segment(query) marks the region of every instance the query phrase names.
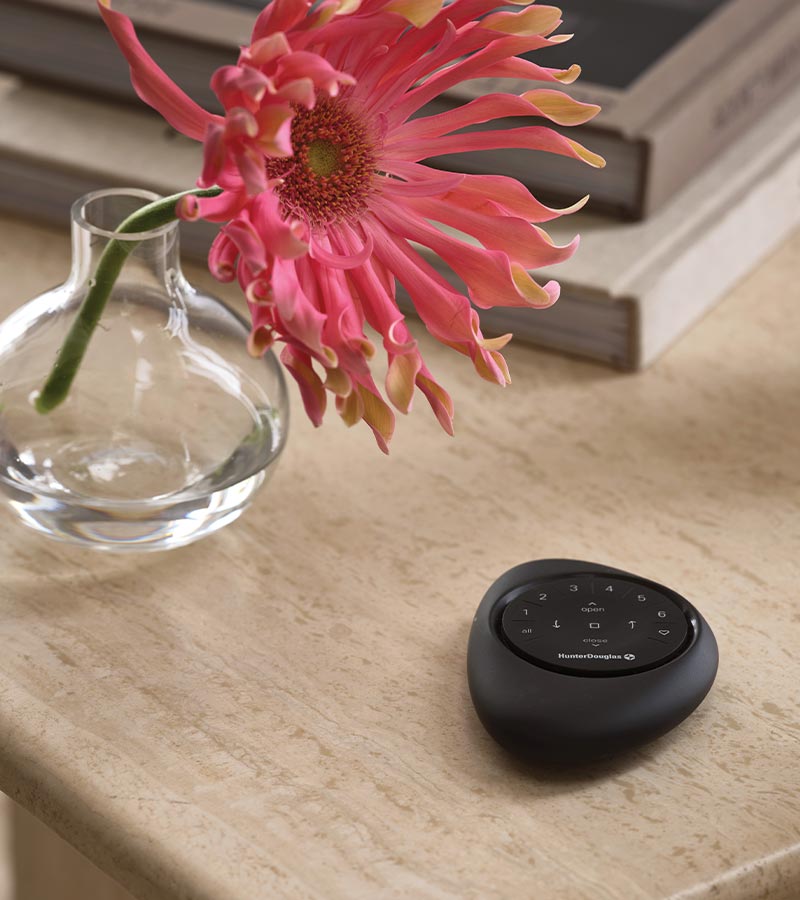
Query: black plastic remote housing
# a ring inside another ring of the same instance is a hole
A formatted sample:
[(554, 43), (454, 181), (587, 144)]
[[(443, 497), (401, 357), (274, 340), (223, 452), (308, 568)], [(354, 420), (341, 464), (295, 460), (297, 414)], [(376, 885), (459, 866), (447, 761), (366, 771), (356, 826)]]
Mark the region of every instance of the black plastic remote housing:
[(685, 598), (665, 586), (618, 569), (576, 560), (544, 560), (522, 564), (505, 573), (492, 585), (479, 606), (471, 630), (468, 649), (468, 681), (473, 702), (483, 726), (505, 749), (531, 762), (572, 764), (603, 758), (635, 748), (668, 732), (695, 710), (712, 686), (718, 666), (717, 644), (712, 631), (698, 611)]

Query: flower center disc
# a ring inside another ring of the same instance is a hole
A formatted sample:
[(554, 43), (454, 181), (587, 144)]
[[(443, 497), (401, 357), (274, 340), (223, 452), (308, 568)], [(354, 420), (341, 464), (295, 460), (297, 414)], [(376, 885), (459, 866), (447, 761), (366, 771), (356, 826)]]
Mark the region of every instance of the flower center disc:
[(332, 175), (339, 169), (341, 158), (338, 147), (327, 140), (321, 139), (310, 142), (308, 148), (308, 158), (309, 166), (316, 175), (323, 177), (328, 177)]
[(313, 109), (298, 106), (292, 122), (291, 140), (294, 152), (293, 157), (268, 159), (266, 164), (268, 178), (283, 178), (283, 183), (276, 188), (285, 212), (306, 220), (313, 226), (323, 226), (356, 218), (364, 211), (371, 188), (376, 158), (375, 148), (366, 123), (343, 101), (333, 98), (320, 98)]

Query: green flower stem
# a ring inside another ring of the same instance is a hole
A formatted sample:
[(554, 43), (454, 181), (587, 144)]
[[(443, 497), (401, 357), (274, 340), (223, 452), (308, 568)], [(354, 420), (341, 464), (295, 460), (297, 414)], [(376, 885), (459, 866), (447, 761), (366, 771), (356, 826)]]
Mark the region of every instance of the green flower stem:
[[(110, 294), (127, 258), (141, 241), (111, 239), (102, 253), (88, 291), (75, 319), (58, 353), (52, 369), (35, 403), (35, 408), (42, 414), (50, 412), (65, 400), (86, 352), (90, 340), (100, 320)], [(219, 187), (205, 189), (192, 189), (153, 202), (142, 207), (125, 219), (116, 229), (116, 233), (129, 234), (145, 233), (176, 220), (176, 205), (184, 196), (213, 197), (223, 192)]]

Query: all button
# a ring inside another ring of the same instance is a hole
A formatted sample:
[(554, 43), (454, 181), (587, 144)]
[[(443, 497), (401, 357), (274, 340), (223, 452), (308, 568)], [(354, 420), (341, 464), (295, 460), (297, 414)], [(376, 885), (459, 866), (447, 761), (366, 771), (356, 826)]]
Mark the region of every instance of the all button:
[(532, 629), (523, 629), (520, 636), (520, 640), (525, 644), (529, 644), (531, 642), (541, 640), (543, 636), (536, 634), (534, 634)]

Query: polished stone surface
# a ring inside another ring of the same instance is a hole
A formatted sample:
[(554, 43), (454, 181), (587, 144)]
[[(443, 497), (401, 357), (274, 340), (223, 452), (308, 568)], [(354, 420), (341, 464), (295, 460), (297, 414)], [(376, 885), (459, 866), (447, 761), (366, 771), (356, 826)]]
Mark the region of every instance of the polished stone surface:
[[(160, 556), (114, 558), (50, 543), (1, 513), (0, 787), (142, 900), (254, 900), (262, 898), (492, 898), (672, 900), (789, 900), (800, 896), (800, 768), (797, 764), (800, 543), (800, 240), (798, 233), (658, 364), (643, 375), (624, 375), (519, 345), (508, 353), (514, 385), (502, 390), (476, 379), (467, 360), (422, 338), (426, 359), (457, 400), (457, 439), (446, 438), (420, 400), (411, 417), (400, 421), (391, 457), (381, 456), (365, 426), (348, 431), (334, 418), (314, 432), (296, 404), (288, 451), (273, 481), (244, 519), (205, 542)], [(670, 736), (626, 758), (563, 775), (526, 770), (503, 755), (477, 723), (464, 682), (466, 640), (473, 612), (488, 585), (505, 569), (527, 559), (558, 556), (593, 559), (667, 583), (696, 603), (716, 631), (722, 656), (717, 683), (703, 706)], [(0, 224), (0, 299), (4, 311), (60, 279), (69, 256), (65, 235), (4, 219)]]

